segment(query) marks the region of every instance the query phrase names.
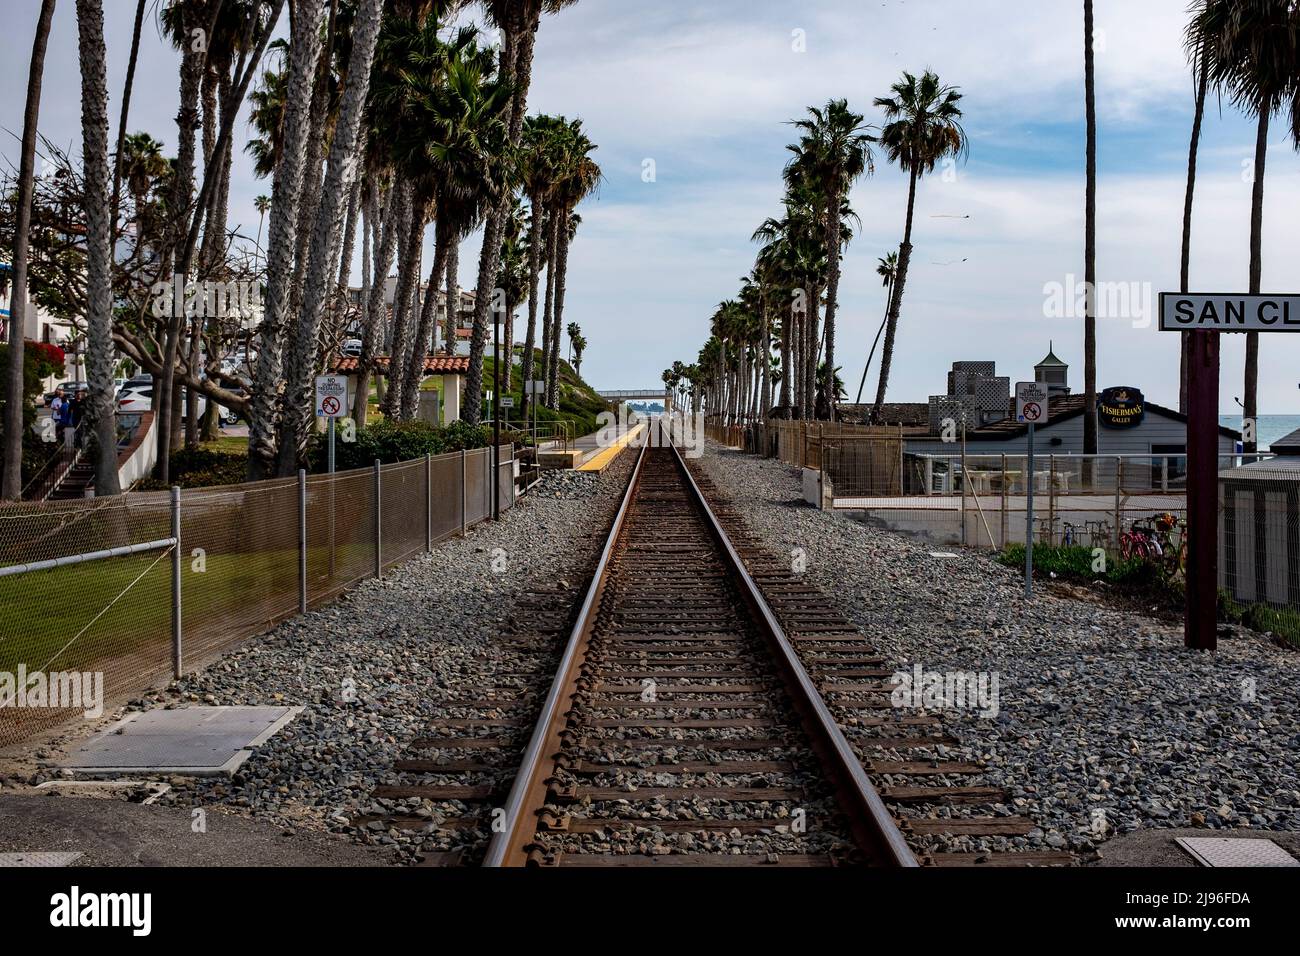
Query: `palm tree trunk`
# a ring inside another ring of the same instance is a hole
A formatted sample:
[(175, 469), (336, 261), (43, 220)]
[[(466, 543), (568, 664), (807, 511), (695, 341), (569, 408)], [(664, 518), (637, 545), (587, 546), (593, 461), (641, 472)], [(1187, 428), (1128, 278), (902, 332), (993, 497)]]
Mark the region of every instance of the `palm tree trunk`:
[[(542, 339), (542, 349), (539, 381), (546, 382), (553, 348), (552, 333), (553, 324), (552, 319), (555, 300), (555, 275), (558, 270), (559, 210), (553, 209), (548, 213), (547, 221), (548, 263), (541, 331)], [(537, 401), (545, 405), (546, 397), (544, 393), (536, 397)]]
[(803, 361), (805, 365), (803, 372), (803, 406), (806, 410), (803, 419), (816, 419), (816, 358), (818, 358), (818, 334), (822, 320), (822, 291), (814, 281), (809, 288), (809, 311), (807, 311), (807, 324), (803, 330), (808, 339), (803, 345)]
[(301, 190), (311, 126), (310, 108), (318, 56), (321, 45), (320, 21), (324, 0), (297, 0), (289, 58), (289, 72), (282, 125), (282, 154), (275, 173), (268, 240), (267, 265), (267, 294), (264, 316), (258, 328), (259, 344), (255, 382), (249, 406), (249, 477), (252, 481), (270, 477), (277, 457), (279, 390), (282, 377), (282, 348), (289, 321), (289, 306), (301, 203)]
[(871, 363), (888, 319), (889, 302), (892, 297), (893, 284), (891, 280), (886, 289), (886, 312), (879, 327), (866, 363), (855, 402), (860, 406), (862, 394), (868, 375)]
[(761, 388), (760, 409), (761, 417), (766, 418), (771, 408), (771, 385), (770, 378), (771, 356), (771, 336), (767, 298), (763, 297), (760, 304), (762, 345), (760, 354), (762, 363), (761, 374)]
[(1096, 166), (1097, 136), (1095, 97), (1095, 85), (1093, 0), (1084, 0), (1085, 20), (1086, 168), (1085, 213), (1085, 284), (1086, 292), (1084, 357), (1085, 361), (1085, 401), (1083, 454), (1094, 455), (1098, 453), (1098, 425), (1096, 411), (1097, 369), (1096, 312), (1096, 210), (1097, 176)]
[[(533, 370), (539, 303), (539, 290), (541, 263), (542, 240), (547, 234), (545, 227), (545, 212), (542, 204), (537, 196), (530, 196), (532, 223), (532, 233), (529, 244), (529, 288), (528, 319), (521, 373), (523, 382), (529, 382), (533, 374)], [(526, 422), (530, 397), (525, 391), (521, 403), (521, 411)]]
[(835, 333), (838, 288), (840, 280), (841, 266), (839, 254), (842, 224), (839, 212), (840, 201), (838, 182), (834, 182), (833, 195), (827, 202), (827, 251), (828, 259), (827, 300), (825, 318), (825, 370), (823, 374), (823, 385), (828, 403), (828, 416), (831, 421), (835, 420), (836, 395), (834, 389), (835, 365), (834, 361)]
[(792, 328), (794, 321), (793, 309), (789, 314), (782, 317), (781, 326), (781, 374), (779, 403), (783, 410), (783, 417), (789, 420), (790, 414), (792, 375), (791, 349), (792, 339)]
[(554, 327), (554, 338), (547, 383), (547, 405), (554, 410), (558, 410), (558, 377), (560, 337), (563, 326), (563, 311), (566, 291), (567, 265), (571, 243), (569, 214), (566, 210), (561, 218), (559, 227), (558, 248), (559, 259), (557, 264), (553, 323)]
[(382, 0), (361, 0), (352, 27), (352, 44), (348, 64), (347, 81), (333, 135), (324, 183), (315, 215), (302, 301), (286, 369), (281, 438), (279, 444), (279, 472), (283, 478), (296, 473), (300, 456), (314, 423), (313, 380), (316, 369), (317, 343), (324, 306), (332, 291), (333, 267), (341, 237), (345, 208), (359, 164), (362, 143), (361, 121), (368, 92), (374, 51), (382, 19)]
[[(1190, 291), (1190, 263), (1192, 220), (1197, 170), (1198, 152), (1208, 88), (1208, 69), (1203, 61), (1204, 51), (1203, 46), (1195, 66), (1198, 76), (1194, 116), (1189, 153), (1187, 181), (1184, 209), (1181, 254), (1180, 291), (1185, 294)], [(1192, 340), (1190, 333), (1180, 333), (1180, 378), (1179, 411), (1186, 415), (1188, 407), (1188, 375)]]
[(76, 0), (82, 89), (83, 162), (85, 183), (87, 359), (89, 390), (88, 418), (95, 445), (95, 495), (112, 497), (121, 493), (118, 477), (113, 383), (112, 296), (112, 248), (110, 232), (110, 185), (106, 69), (102, 0)]
[(414, 197), (412, 188), (408, 184), (399, 186), (406, 194), (404, 205), (406, 216), (402, 226), (405, 231), (405, 237), (400, 247), (397, 282), (394, 297), (392, 343), (387, 382), (381, 409), (386, 419), (395, 420), (400, 416), (400, 403), (401, 387), (410, 345), (409, 322), (412, 284), (418, 284), (417, 262), (424, 226), (424, 210)]
[(24, 347), (29, 238), (34, 180), (34, 164), (45, 56), (56, 0), (43, 0), (37, 23), (30, 62), (19, 170), (14, 236), (8, 341), (9, 345), (4, 418), (4, 464), (1, 494), (4, 499), (17, 500), (21, 495), (23, 482), (21, 469), (26, 397), (24, 393)]
[[(183, 48), (180, 76), (180, 104), (176, 119), (179, 140), (176, 160), (173, 167), (173, 186), (169, 213), (173, 218), (174, 249), (178, 252), (188, 230), (195, 173), (195, 150), (194, 135), (199, 123), (199, 102), (204, 56), (194, 50), (192, 44), (186, 43)], [(169, 314), (163, 351), (161, 380), (155, 395), (158, 449), (155, 477), (162, 482), (169, 481), (169, 459), (177, 437), (179, 416), (175, 403), (179, 393), (175, 374), (184, 326), (184, 315)], [(182, 283), (189, 280), (186, 257), (180, 254), (175, 267), (182, 275)], [(182, 7), (185, 34), (195, 27), (189, 7)]]
[[(1264, 191), (1269, 128), (1274, 105), (1270, 98), (1259, 110), (1253, 184), (1250, 243), (1250, 294), (1257, 295), (1261, 292), (1262, 278), (1262, 246)], [(1259, 332), (1248, 332), (1246, 340), (1243, 405), (1243, 416), (1253, 433), (1257, 428), (1257, 399), (1259, 344)], [(1244, 442), (1243, 449), (1246, 455), (1254, 455), (1258, 449), (1257, 434), (1251, 434), (1252, 441)]]
[(373, 246), (373, 266), (371, 270), (371, 283), (364, 300), (365, 317), (362, 352), (358, 362), (357, 382), (352, 407), (352, 418), (358, 428), (365, 428), (368, 406), (370, 378), (386, 311), (384, 299), (385, 279), (391, 266), (396, 246), (396, 239), (402, 219), (399, 187), (393, 184), (388, 190), (382, 218), (379, 213), (378, 188), (371, 189), (371, 224), (376, 237)]
[(879, 423), (891, 369), (897, 325), (912, 251), (911, 239), (917, 184), (917, 171), (914, 166), (909, 173), (909, 194), (904, 237), (899, 253), (899, 258), (891, 297), (882, 353), (882, 361), (877, 393), (871, 416), (872, 423)]
[(129, 55), (121, 105), (114, 163), (114, 174), (112, 198), (112, 227), (116, 231), (121, 184), (122, 159), (135, 73), (138, 57), (146, 0), (138, 0), (133, 29), (131, 49)]
[(445, 300), (446, 306), (444, 351), (449, 355), (455, 355), (457, 343), (457, 331), (459, 324), (460, 287), (458, 282), (459, 252), (461, 237), (459, 225), (449, 222), (448, 227), (449, 234), (447, 252), (443, 267), (444, 274), (439, 276), (439, 281), (445, 281)]
[(446, 233), (455, 232), (454, 225), (438, 220), (435, 227), (435, 254), (420, 312), (420, 316), (415, 337), (412, 359), (407, 366), (402, 386), (403, 391), (401, 403), (403, 419), (409, 420), (415, 417), (418, 411), (420, 389), (424, 372), (424, 359), (430, 348), (436, 325), (436, 307), (439, 279), (445, 270), (450, 251), (456, 245), (455, 240), (447, 238)]

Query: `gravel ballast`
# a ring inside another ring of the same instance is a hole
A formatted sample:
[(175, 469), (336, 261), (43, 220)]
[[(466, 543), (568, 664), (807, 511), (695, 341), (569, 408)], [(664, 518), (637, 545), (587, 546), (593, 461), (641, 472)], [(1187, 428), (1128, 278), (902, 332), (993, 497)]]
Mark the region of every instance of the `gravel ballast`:
[[(866, 526), (843, 514), (819, 511), (804, 503), (798, 470), (710, 444), (700, 465), (773, 552), (806, 554), (808, 580), (827, 592), (897, 670), (940, 674), (971, 673), (998, 680), (997, 714), (983, 717), (972, 708), (942, 708), (944, 727), (960, 741), (935, 756), (987, 763), (981, 782), (1007, 789), (1010, 802), (1001, 809), (1030, 817), (1039, 826), (1011, 848), (1071, 850), (1087, 858), (1112, 835), (1150, 828), (1300, 830), (1300, 781), (1295, 754), (1300, 745), (1300, 655), (1249, 631), (1230, 629), (1214, 654), (1184, 650), (1180, 626), (1096, 603), (1041, 593), (1026, 601), (1021, 575), (993, 560), (991, 553), (944, 548), (956, 557), (933, 557), (934, 547), (912, 537)], [(946, 849), (998, 848), (979, 841)]]

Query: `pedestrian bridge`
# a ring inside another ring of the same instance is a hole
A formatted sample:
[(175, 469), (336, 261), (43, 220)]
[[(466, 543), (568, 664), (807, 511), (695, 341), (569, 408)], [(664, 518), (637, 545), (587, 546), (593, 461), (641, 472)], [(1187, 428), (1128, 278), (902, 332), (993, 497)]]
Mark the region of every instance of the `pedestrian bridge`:
[(649, 401), (665, 403), (665, 407), (669, 407), (671, 400), (670, 392), (661, 385), (656, 387), (645, 389), (613, 390), (598, 390), (597, 394), (603, 399), (612, 403), (618, 403), (630, 401)]

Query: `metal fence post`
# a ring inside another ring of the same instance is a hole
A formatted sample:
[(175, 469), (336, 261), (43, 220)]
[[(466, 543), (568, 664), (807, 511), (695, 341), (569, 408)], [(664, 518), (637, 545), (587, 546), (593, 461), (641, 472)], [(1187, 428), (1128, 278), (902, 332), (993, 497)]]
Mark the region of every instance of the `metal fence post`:
[(1008, 516), (1007, 512), (1008, 498), (1007, 456), (1004, 452), (1001, 457), (1001, 511), (1000, 534), (1000, 548), (1005, 548), (1007, 543), (1008, 523)]
[(181, 495), (179, 486), (172, 486), (171, 491), (171, 535), (173, 539), (172, 582), (172, 625), (173, 647), (173, 672), (176, 679), (182, 677), (182, 595), (181, 572)]
[(306, 614), (308, 603), (307, 572), (307, 508), (306, 475), (305, 469), (299, 469), (298, 476), (298, 504), (299, 584), (299, 612)]
[(381, 499), (382, 491), (381, 460), (377, 458), (374, 462), (374, 506), (375, 528), (375, 579), (382, 579), (382, 508)]
[(425, 469), (426, 485), (425, 496), (426, 513), (425, 546), (426, 553), (431, 553), (432, 547), (432, 455), (426, 452), (425, 461)]
[(1057, 506), (1056, 497), (1056, 473), (1055, 454), (1050, 454), (1049, 458), (1048, 481), (1049, 512), (1048, 545), (1052, 547), (1055, 543), (1055, 524), (1057, 516), (1056, 511)]
[(960, 522), (961, 520), (960, 541), (963, 547), (967, 545), (967, 505), (966, 500), (967, 496), (968, 478), (966, 454), (966, 428), (965, 415), (963, 411), (960, 453), (961, 479)]
[(461, 463), (461, 537), (466, 536), (467, 530), (467, 454), (466, 449), (460, 449)]
[(1122, 482), (1123, 460), (1121, 456), (1116, 456), (1115, 503), (1114, 507), (1115, 527), (1115, 554), (1119, 556), (1122, 528), (1121, 520), (1122, 510)]

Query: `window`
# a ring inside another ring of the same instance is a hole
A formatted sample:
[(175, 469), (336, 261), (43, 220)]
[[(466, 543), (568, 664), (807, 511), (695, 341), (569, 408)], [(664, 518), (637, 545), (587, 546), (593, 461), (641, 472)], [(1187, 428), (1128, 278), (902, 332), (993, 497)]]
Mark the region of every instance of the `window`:
[[(1164, 474), (1165, 463), (1167, 462), (1168, 472), (1168, 480), (1172, 483), (1177, 479), (1180, 483), (1185, 479), (1187, 472), (1186, 444), (1151, 444), (1151, 451), (1152, 455), (1153, 487), (1160, 487)], [(1179, 457), (1159, 457), (1161, 456), (1181, 456)]]

